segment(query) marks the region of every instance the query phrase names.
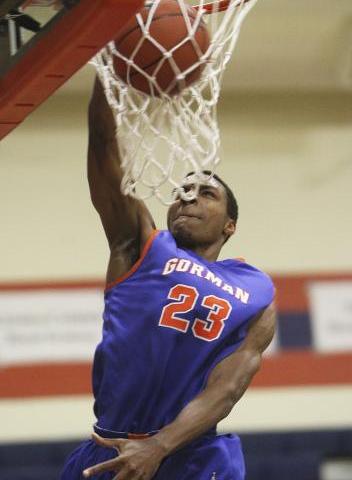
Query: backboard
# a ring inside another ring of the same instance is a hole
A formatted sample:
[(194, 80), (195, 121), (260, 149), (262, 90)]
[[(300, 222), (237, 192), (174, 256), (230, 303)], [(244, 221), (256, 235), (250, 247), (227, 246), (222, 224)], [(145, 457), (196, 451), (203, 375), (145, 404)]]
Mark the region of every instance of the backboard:
[[(104, 45), (115, 37), (123, 26), (145, 3), (141, 0), (0, 0), (0, 140), (8, 134), (57, 89), (94, 56)], [(36, 18), (45, 7), (45, 23), (39, 22)]]

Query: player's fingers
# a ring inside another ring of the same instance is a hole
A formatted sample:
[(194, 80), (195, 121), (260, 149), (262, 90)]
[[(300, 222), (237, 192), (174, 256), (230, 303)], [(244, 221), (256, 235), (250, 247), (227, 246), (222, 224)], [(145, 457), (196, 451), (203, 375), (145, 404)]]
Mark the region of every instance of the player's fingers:
[(95, 433), (92, 434), (92, 440), (98, 445), (107, 448), (115, 448), (119, 445), (117, 443), (118, 439), (107, 439), (102, 437)]
[(114, 443), (115, 449), (116, 447), (119, 452), (123, 447), (128, 441), (129, 440), (122, 439), (118, 438), (120, 439), (114, 439)]
[(116, 459), (109, 460), (105, 462), (100, 463), (88, 468), (83, 471), (83, 475), (85, 478), (89, 478), (93, 475), (99, 474), (105, 472), (112, 471), (116, 471), (118, 464), (118, 459), (114, 458)]

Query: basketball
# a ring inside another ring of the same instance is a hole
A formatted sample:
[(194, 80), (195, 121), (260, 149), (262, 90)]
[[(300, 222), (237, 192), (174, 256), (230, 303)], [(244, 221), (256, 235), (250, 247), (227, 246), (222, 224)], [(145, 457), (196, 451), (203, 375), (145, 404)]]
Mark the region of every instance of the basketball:
[[(155, 11), (148, 30), (150, 35), (145, 34), (148, 19), (152, 5), (145, 6), (140, 12), (140, 17), (136, 16), (124, 27), (115, 40), (116, 51), (121, 55), (114, 56), (114, 68), (117, 75), (123, 82), (146, 94), (157, 96), (165, 92), (171, 96), (176, 95), (199, 79), (207, 62), (199, 59), (208, 49), (210, 42), (210, 36), (206, 26), (195, 9), (190, 6), (187, 7), (188, 19), (185, 19), (177, 0), (161, 0)], [(149, 80), (154, 77), (154, 82)], [(192, 33), (188, 33), (192, 27)]]

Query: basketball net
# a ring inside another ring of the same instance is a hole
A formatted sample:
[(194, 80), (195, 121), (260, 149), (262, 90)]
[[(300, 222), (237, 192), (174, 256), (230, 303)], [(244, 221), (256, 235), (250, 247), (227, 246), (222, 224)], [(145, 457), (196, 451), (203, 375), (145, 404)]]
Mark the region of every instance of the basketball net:
[[(133, 63), (133, 58), (145, 39), (151, 40), (148, 30), (160, 0), (149, 2), (150, 7), (147, 22), (137, 13), (136, 18), (143, 36), (136, 46), (131, 58), (126, 58), (117, 50), (114, 42), (110, 42), (92, 61), (103, 85), (107, 100), (114, 113), (117, 129), (117, 138), (122, 167), (124, 172), (121, 188), (123, 193), (141, 199), (146, 199), (155, 196), (163, 203), (169, 205), (179, 195), (189, 200), (198, 194), (199, 184), (187, 193), (181, 187), (186, 175), (193, 171), (197, 179), (205, 169), (214, 172), (219, 160), (220, 134), (217, 119), (217, 105), (220, 93), (223, 74), (233, 52), (243, 21), (257, 0), (231, 0), (227, 2), (217, 0), (211, 3), (204, 0), (198, 0), (196, 18), (190, 22), (188, 16), (190, 2), (186, 0), (177, 0), (188, 27), (188, 37), (181, 42), (194, 41), (194, 33), (202, 22), (206, 23), (211, 37), (211, 41), (207, 51), (199, 56), (199, 61), (192, 66), (192, 70), (207, 62), (199, 80), (176, 95), (170, 95), (160, 90), (154, 76), (150, 75)], [(154, 95), (148, 95), (128, 85), (116, 76), (113, 60), (115, 56), (122, 59), (133, 67), (146, 78)], [(161, 45), (154, 41), (160, 50), (161, 56), (160, 64), (168, 58), (181, 44), (168, 51)], [(175, 68), (175, 77), (183, 81), (179, 71)]]

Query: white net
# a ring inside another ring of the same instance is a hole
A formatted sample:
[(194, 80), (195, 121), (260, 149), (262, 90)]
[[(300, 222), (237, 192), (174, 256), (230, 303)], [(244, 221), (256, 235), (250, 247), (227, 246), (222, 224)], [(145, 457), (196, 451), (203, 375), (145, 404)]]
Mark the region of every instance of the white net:
[[(170, 204), (178, 194), (188, 197), (182, 189), (183, 178), (190, 172), (195, 172), (195, 178), (205, 170), (214, 171), (219, 161), (220, 134), (217, 119), (217, 108), (223, 74), (232, 54), (244, 19), (257, 0), (231, 0), (227, 2), (218, 0), (210, 4), (200, 0), (196, 3), (185, 0), (156, 0), (147, 3), (128, 26), (125, 38), (133, 31), (139, 31), (137, 39), (128, 53), (122, 48), (120, 39), (111, 42), (92, 60), (104, 87), (108, 102), (114, 113), (117, 127), (117, 138), (124, 175), (121, 188), (124, 193), (143, 199), (155, 196), (165, 204)], [(176, 17), (182, 15), (185, 31), (175, 44), (166, 46), (161, 34), (153, 34), (153, 22), (166, 15), (168, 7), (176, 10)], [(142, 63), (151, 45), (158, 50), (157, 60), (146, 68)], [(185, 48), (196, 54), (196, 59), (184, 67)], [(205, 27), (209, 33), (210, 42), (203, 39)], [(195, 196), (198, 192), (196, 187), (189, 195)]]

